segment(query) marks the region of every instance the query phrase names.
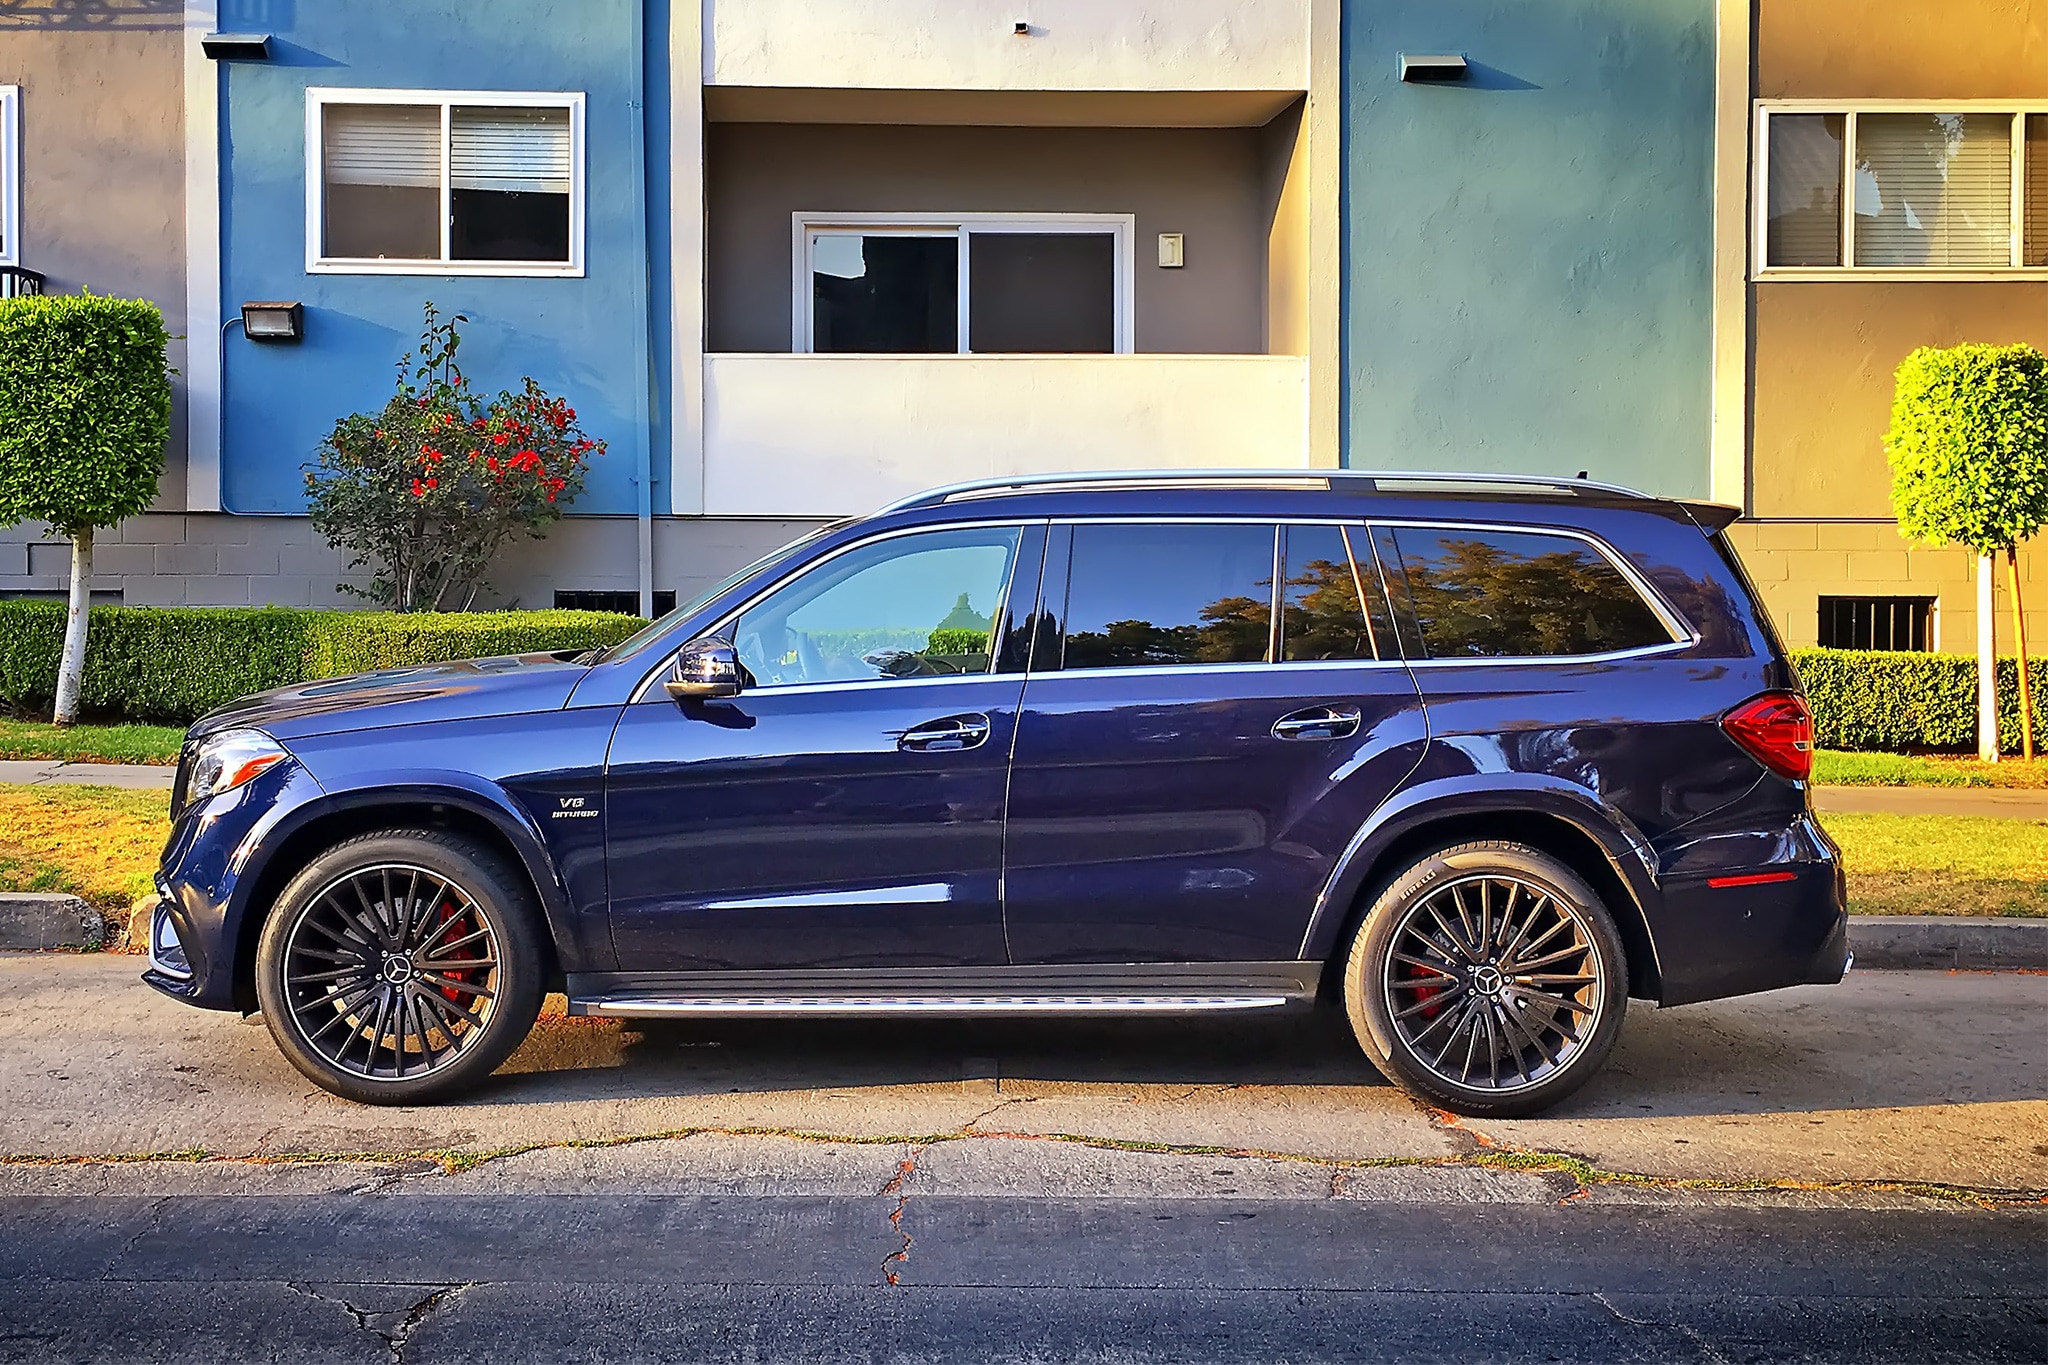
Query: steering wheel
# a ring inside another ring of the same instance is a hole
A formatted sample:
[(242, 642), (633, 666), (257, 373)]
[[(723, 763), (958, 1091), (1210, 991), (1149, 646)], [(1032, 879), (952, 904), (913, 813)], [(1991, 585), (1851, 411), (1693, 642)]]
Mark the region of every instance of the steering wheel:
[(735, 646), (744, 664), (761, 683), (779, 685), (802, 683), (808, 680), (806, 662), (800, 649), (795, 663), (784, 661), (791, 650), (786, 642), (779, 648), (772, 648), (769, 639), (770, 633), (786, 641), (792, 633), (780, 628), (771, 631), (751, 630), (737, 635)]

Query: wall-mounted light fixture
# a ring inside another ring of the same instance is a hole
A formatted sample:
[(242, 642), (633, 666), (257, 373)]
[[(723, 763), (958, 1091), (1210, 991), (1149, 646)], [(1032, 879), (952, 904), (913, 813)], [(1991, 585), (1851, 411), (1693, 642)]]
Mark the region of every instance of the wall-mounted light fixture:
[(202, 34), (201, 41), (202, 51), (207, 58), (214, 60), (265, 60), (268, 56), (268, 35), (247, 33), (217, 33)]
[(265, 301), (261, 302), (244, 302), (241, 306), (241, 316), (245, 334), (252, 341), (272, 343), (295, 343), (303, 340), (303, 305), (296, 301)]
[(1433, 54), (1425, 55), (1401, 53), (1399, 57), (1400, 80), (1410, 83), (1429, 83), (1454, 82), (1464, 80), (1468, 73), (1468, 62), (1462, 54)]

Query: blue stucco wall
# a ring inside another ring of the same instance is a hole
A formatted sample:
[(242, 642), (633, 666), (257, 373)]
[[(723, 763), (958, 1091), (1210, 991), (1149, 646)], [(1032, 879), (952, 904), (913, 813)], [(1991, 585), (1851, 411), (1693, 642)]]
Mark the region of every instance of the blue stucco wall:
[[(1352, 0), (1344, 6), (1344, 462), (1349, 465), (1592, 475), (1672, 494), (1704, 495), (1708, 485), (1714, 18), (1711, 0)], [(1464, 52), (1473, 71), (1460, 85), (1401, 84), (1399, 52)]]
[[(303, 510), (303, 468), (337, 416), (382, 405), (392, 389), (395, 360), (417, 337), (423, 299), (468, 317), (461, 360), (473, 383), (495, 392), (529, 374), (576, 406), (585, 429), (610, 445), (594, 466), (577, 512), (633, 513), (650, 429), (650, 341), (641, 0), (347, 0), (227, 0), (221, 18), (272, 34), (273, 60), (226, 64), (222, 112), (223, 318), (234, 317), (244, 299), (302, 299), (306, 308), (306, 341), (297, 347), (252, 345), (232, 328), (225, 341), (223, 494), (228, 510), (255, 514)], [(587, 100), (586, 277), (575, 279), (312, 275), (305, 272), (305, 88), (313, 86), (432, 89), (582, 91)], [(654, 510), (664, 510), (665, 492), (656, 481)]]

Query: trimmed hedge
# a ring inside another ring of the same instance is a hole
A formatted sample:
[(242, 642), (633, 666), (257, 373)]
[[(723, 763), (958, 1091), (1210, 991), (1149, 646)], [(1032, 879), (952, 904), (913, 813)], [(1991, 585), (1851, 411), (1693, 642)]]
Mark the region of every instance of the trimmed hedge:
[[(390, 613), (261, 608), (185, 608), (99, 607), (92, 612), (81, 703), (86, 712), (135, 720), (186, 723), (250, 693), (318, 678), (454, 659), (602, 646), (621, 640), (645, 623), (638, 617), (598, 612)], [(0, 702), (17, 709), (46, 708), (53, 698), (65, 616), (64, 603), (41, 600), (0, 601)]]
[[(1815, 714), (1817, 745), (1822, 748), (1891, 751), (1933, 750), (1971, 751), (1976, 748), (1976, 661), (1974, 656), (1911, 652), (1800, 649), (1791, 651)], [(2002, 752), (2021, 751), (2016, 660), (2002, 657), (1995, 666)], [(2048, 695), (2048, 660), (2029, 658), (2029, 674), (2036, 699)], [(2048, 747), (2048, 708), (2036, 707), (2036, 749)]]

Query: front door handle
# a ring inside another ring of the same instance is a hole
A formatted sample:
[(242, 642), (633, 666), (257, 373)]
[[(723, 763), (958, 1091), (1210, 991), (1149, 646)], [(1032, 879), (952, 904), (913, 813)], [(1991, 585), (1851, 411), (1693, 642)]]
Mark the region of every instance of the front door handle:
[(934, 752), (970, 749), (980, 746), (989, 736), (991, 725), (987, 714), (970, 713), (946, 717), (925, 723), (904, 732), (898, 740), (898, 748), (903, 751)]
[(1358, 707), (1322, 706), (1311, 707), (1292, 713), (1275, 722), (1272, 728), (1273, 737), (1284, 740), (1332, 740), (1351, 737), (1356, 734), (1361, 723), (1361, 713)]

